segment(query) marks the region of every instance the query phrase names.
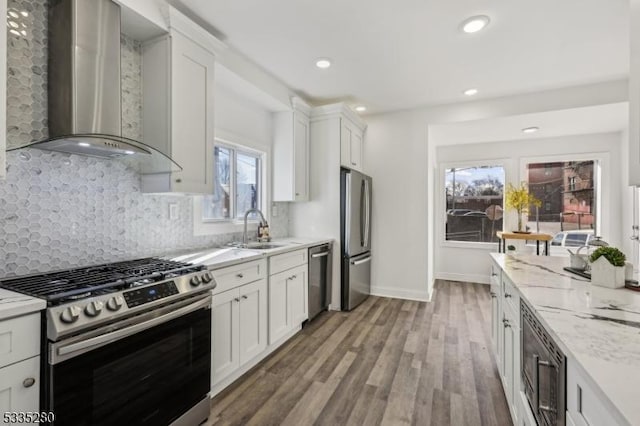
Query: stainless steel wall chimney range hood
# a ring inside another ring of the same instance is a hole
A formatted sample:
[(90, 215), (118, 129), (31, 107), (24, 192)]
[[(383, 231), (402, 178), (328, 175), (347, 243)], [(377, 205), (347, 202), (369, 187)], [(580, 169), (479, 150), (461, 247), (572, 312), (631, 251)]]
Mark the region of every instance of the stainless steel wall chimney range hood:
[(30, 143), (29, 147), (104, 158), (120, 158), (143, 173), (160, 173), (182, 170), (179, 166), (163, 153), (148, 145), (122, 136), (121, 63), (120, 41), (121, 33), (121, 8), (111, 0), (52, 0), (49, 7), (48, 72), (48, 113), (49, 139)]

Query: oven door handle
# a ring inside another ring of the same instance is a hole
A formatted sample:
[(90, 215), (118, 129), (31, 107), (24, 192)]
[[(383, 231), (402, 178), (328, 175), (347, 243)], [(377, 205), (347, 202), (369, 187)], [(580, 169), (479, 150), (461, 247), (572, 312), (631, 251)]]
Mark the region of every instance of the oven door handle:
[(545, 367), (551, 369), (556, 370), (556, 366), (551, 363), (552, 362), (546, 361), (541, 361), (538, 355), (534, 355), (535, 363), (536, 363), (535, 367), (536, 385), (536, 405), (539, 410), (554, 413), (557, 411), (552, 407), (540, 404), (539, 392), (540, 394), (539, 383), (539, 374), (540, 367)]
[(211, 306), (211, 298), (208, 296), (198, 301), (190, 304), (149, 320), (142, 322), (111, 332), (64, 346), (58, 347), (54, 354), (54, 358), (58, 358), (54, 364), (61, 361), (72, 357), (76, 354), (84, 353), (94, 349), (127, 337), (137, 333), (159, 325), (200, 309)]

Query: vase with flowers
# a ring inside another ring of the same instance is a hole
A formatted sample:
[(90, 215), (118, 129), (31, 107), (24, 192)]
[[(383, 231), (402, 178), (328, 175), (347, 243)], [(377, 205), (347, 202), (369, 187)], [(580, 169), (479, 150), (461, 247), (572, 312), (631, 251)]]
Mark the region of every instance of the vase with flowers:
[(521, 182), (520, 186), (517, 187), (509, 183), (505, 194), (505, 204), (507, 209), (516, 210), (518, 219), (518, 229), (515, 233), (529, 233), (524, 229), (523, 222), (523, 214), (528, 214), (530, 207), (533, 206), (540, 207), (542, 202), (530, 193), (526, 182)]

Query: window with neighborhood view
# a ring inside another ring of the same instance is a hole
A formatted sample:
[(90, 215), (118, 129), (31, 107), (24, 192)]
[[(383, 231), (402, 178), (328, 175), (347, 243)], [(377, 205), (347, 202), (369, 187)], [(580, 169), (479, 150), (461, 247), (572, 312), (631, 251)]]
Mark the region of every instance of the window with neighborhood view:
[(532, 163), (527, 165), (527, 178), (530, 192), (543, 203), (540, 208), (533, 207), (529, 212), (527, 226), (529, 230), (554, 235), (551, 245), (559, 246), (581, 246), (586, 244), (593, 236), (596, 219), (596, 198), (598, 181), (597, 176), (597, 161), (563, 161), (540, 163)]
[[(262, 155), (239, 147), (217, 144), (214, 148), (214, 190), (212, 195), (203, 197), (203, 220), (231, 220), (235, 218), (243, 218), (246, 211), (253, 208), (260, 208), (262, 195), (261, 169)], [(250, 218), (254, 218), (256, 214), (252, 214)]]
[(445, 237), (446, 241), (483, 242), (497, 242), (496, 232), (502, 230), (503, 222), (503, 198), (505, 179), (504, 167), (500, 166), (474, 166), (472, 167), (446, 168), (445, 175), (446, 212)]

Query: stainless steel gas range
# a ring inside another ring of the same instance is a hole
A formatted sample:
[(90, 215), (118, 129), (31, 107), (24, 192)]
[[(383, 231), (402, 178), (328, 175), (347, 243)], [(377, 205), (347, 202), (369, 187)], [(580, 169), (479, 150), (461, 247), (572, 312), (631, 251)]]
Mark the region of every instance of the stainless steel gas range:
[(139, 424), (144, 425), (195, 425), (207, 420), (210, 408), (209, 400), (211, 359), (211, 290), (217, 285), (212, 275), (201, 266), (152, 258), (129, 261), (1, 280), (0, 287), (45, 299), (49, 305), (43, 315), (41, 409), (55, 413), (56, 424), (89, 425)]

